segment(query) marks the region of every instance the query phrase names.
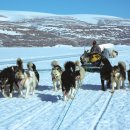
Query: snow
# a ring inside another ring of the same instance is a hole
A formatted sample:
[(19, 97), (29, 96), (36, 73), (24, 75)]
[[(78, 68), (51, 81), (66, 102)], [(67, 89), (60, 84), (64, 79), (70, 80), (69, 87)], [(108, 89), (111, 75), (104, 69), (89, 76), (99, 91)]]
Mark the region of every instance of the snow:
[(1, 21), (15, 21), (22, 20), (26, 18), (27, 19), (36, 18), (40, 18), (44, 17), (48, 16), (46, 17), (51, 16), (55, 16), (55, 14), (47, 13), (33, 12), (29, 11), (31, 12), (27, 11), (12, 11), (4, 10), (0, 10), (0, 15), (5, 16), (5, 18), (1, 17), (3, 18), (0, 18)]
[[(27, 99), (22, 98), (17, 96), (17, 92), (16, 91), (13, 98), (4, 98), (0, 94), (0, 130), (130, 130), (130, 92), (128, 86), (128, 79), (125, 82), (126, 89), (122, 90), (116, 90), (112, 96), (108, 89), (106, 92), (100, 90), (101, 85), (100, 81), (100, 77), (99, 73), (94, 73), (86, 72), (85, 78), (83, 82), (83, 86), (76, 91), (76, 95), (74, 99), (67, 102), (63, 102), (63, 96), (61, 90), (56, 92), (52, 90), (52, 83), (51, 78), (50, 71), (39, 71), (40, 75), (40, 80), (38, 88), (36, 91), (34, 96), (30, 95)], [(51, 64), (52, 60), (58, 60), (61, 66), (63, 67), (64, 63), (69, 60), (76, 61), (74, 60), (79, 60), (81, 54), (83, 53), (84, 49), (83, 47), (75, 47), (58, 45), (54, 47), (28, 48), (0, 48), (0, 70), (8, 66), (15, 65), (16, 60), (19, 56), (23, 59), (25, 68), (28, 61), (33, 61), (36, 65), (38, 70), (45, 69), (51, 69)], [(127, 56), (130, 55), (130, 46), (122, 45), (115, 45), (114, 48), (120, 54), (115, 58), (111, 58), (110, 61), (112, 65), (116, 65), (120, 61), (125, 61), (128, 71), (129, 67), (130, 61)], [(108, 44), (107, 47), (112, 47), (113, 44)], [(86, 47), (86, 50), (91, 48), (90, 47)]]
[(103, 44), (99, 45), (101, 49), (102, 52), (104, 49), (105, 48), (112, 51), (113, 49), (114, 51), (114, 44), (108, 43), (107, 44)]
[(17, 31), (12, 31), (4, 30), (0, 30), (0, 33), (10, 35), (23, 35), (20, 33), (15, 32)]
[[(66, 15), (62, 15), (47, 13), (38, 12), (24, 11), (12, 11), (4, 10), (0, 10), (0, 21), (10, 21), (14, 22), (23, 20), (27, 19), (40, 18), (50, 17), (55, 19), (55, 17), (61, 17), (65, 18), (69, 20), (70, 18), (86, 22), (92, 24), (98, 24), (99, 20), (100, 20), (104, 21), (105, 19), (112, 20), (119, 20), (122, 22), (120, 23), (123, 27), (123, 25), (130, 25), (130, 23), (129, 19), (124, 19), (119, 17), (113, 16), (104, 15), (92, 14), (78, 14)], [(123, 21), (124, 20), (126, 21)]]
[(94, 14), (96, 15), (92, 14), (78, 14), (74, 15), (69, 15), (79, 20), (84, 21), (88, 23), (97, 24), (100, 18), (101, 19), (120, 19), (122, 18), (112, 16), (102, 15), (98, 15)]

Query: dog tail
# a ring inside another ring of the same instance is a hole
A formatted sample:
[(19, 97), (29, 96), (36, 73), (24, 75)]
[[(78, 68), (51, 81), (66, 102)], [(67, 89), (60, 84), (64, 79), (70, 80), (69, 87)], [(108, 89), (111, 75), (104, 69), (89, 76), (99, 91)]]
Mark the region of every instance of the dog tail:
[(121, 61), (117, 63), (119, 64), (118, 65), (120, 69), (120, 71), (122, 74), (125, 80), (126, 78), (126, 66), (125, 62)]
[(75, 63), (71, 61), (67, 61), (69, 62), (66, 62), (64, 66), (66, 71), (76, 72), (75, 71)]
[(126, 66), (125, 62), (121, 61), (119, 63), (118, 61), (118, 65), (122, 70), (126, 71)]

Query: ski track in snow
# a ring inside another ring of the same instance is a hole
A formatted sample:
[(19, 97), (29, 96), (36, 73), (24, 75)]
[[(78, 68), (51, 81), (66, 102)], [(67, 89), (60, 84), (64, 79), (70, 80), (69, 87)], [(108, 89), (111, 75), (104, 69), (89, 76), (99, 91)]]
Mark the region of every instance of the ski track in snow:
[[(108, 128), (112, 130), (130, 130), (130, 112), (129, 114), (130, 109), (130, 105), (128, 97), (129, 99), (130, 97), (130, 93), (129, 91), (121, 90), (122, 91), (117, 90), (114, 94), (112, 99), (106, 111), (100, 121), (97, 127), (97, 130), (101, 130), (101, 128), (105, 130)], [(118, 103), (117, 101), (118, 99)], [(114, 111), (113, 109), (114, 107)]]
[[(90, 97), (86, 97), (89, 99), (87, 100), (90, 100), (90, 105), (88, 105), (87, 106), (84, 110), (80, 111), (83, 112), (75, 118), (76, 119), (71, 122), (73, 123), (70, 123), (68, 127), (64, 127), (63, 125), (63, 130), (70, 129), (70, 130), (75, 128), (77, 130), (81, 129), (79, 128), (86, 129), (90, 129), (88, 128), (92, 125), (93, 127), (93, 121), (96, 116), (99, 112), (100, 110), (100, 106), (101, 108), (104, 102), (105, 102), (107, 94), (106, 96), (106, 94), (101, 92), (102, 93), (95, 94), (93, 97), (91, 93)], [(88, 126), (84, 125), (86, 124), (90, 124)], [(82, 128), (82, 125), (86, 127), (84, 128)], [(83, 122), (79, 124), (78, 122)], [(89, 104), (89, 101), (87, 101), (88, 104)], [(95, 109), (95, 111), (92, 110)], [(60, 129), (62, 130), (62, 128)], [(82, 121), (83, 120), (85, 121)]]

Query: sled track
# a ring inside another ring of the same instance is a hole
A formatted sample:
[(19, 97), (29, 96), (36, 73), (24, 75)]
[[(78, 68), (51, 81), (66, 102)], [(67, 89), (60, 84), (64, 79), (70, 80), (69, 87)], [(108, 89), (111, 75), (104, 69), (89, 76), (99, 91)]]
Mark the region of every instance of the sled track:
[[(11, 117), (8, 117), (10, 118), (5, 120), (7, 121), (2, 121), (1, 126), (5, 127), (3, 128), (7, 127), (7, 129), (16, 129), (20, 127), (25, 123), (30, 122), (30, 121), (33, 117), (38, 115), (39, 114), (43, 111), (46, 112), (47, 108), (51, 106), (51, 103), (46, 104), (48, 105), (43, 106), (43, 103), (41, 102), (39, 103), (38, 103), (34, 105), (33, 106), (28, 108), (23, 111), (18, 113)], [(42, 109), (39, 109), (40, 108)], [(9, 124), (11, 125), (8, 125)]]
[(30, 116), (25, 117), (23, 121), (23, 117), (22, 120), (21, 119), (20, 123), (17, 123), (20, 125), (16, 125), (18, 126), (14, 129), (17, 130), (21, 129), (21, 128), (26, 126), (30, 123), (32, 119), (36, 119), (38, 116), (39, 115), (42, 113), (43, 114), (44, 113), (45, 114), (50, 108), (51, 110), (51, 105), (53, 104), (49, 103), (48, 104), (42, 107), (39, 107), (42, 109), (36, 108), (34, 113), (36, 113), (31, 115), (30, 113)]
[[(62, 109), (62, 110), (56, 120), (52, 128), (52, 130), (56, 130), (57, 127), (58, 129), (59, 124), (60, 124), (62, 119), (63, 119), (68, 107), (69, 107), (69, 106), (71, 102), (71, 100), (70, 100), (66, 102)], [(87, 94), (88, 98), (91, 94), (91, 92), (88, 92)], [(75, 100), (74, 98), (73, 100)], [(76, 97), (75, 96), (75, 98), (76, 98)], [(86, 99), (85, 98), (85, 100), (86, 100)], [(84, 101), (84, 100), (83, 99), (83, 101)]]
[[(86, 110), (82, 110), (84, 111), (79, 115), (77, 116), (75, 120), (73, 120), (70, 124), (72, 125), (77, 121), (78, 121), (79, 118), (83, 116), (86, 111), (91, 109), (94, 105), (95, 104), (97, 103), (104, 94), (103, 92), (102, 94), (98, 95), (97, 93), (96, 99), (94, 99), (90, 105), (91, 106), (88, 106), (84, 109)], [(65, 127), (65, 129), (69, 129), (70, 125), (66, 126), (68, 127)], [(92, 93), (91, 92), (88, 96), (90, 95), (90, 97)], [(88, 98), (89, 100), (89, 97)]]
[(24, 110), (20, 111), (22, 110), (15, 112), (17, 113), (9, 114), (9, 116), (4, 119), (0, 119), (0, 124), (1, 124), (7, 120), (9, 121), (10, 120), (14, 117), (21, 114), (23, 112), (27, 112), (25, 111), (30, 110), (30, 112), (32, 108), (36, 108), (34, 107), (41, 103), (40, 100), (39, 102), (29, 106), (30, 107), (26, 107)]
[(109, 104), (113, 96), (113, 94), (110, 94), (107, 98), (104, 104), (98, 114), (94, 120), (93, 119), (92, 126), (88, 129), (91, 130), (96, 130), (97, 127), (102, 117), (106, 111)]

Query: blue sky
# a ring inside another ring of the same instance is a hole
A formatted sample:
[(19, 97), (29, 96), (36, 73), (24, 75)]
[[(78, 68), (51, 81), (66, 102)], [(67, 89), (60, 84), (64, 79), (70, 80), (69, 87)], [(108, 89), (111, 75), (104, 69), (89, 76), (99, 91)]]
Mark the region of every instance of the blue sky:
[(130, 20), (130, 0), (0, 0), (0, 10), (12, 10), (27, 11), (42, 12), (46, 13), (65, 14), (99, 14), (115, 16), (126, 18), (129, 18)]

